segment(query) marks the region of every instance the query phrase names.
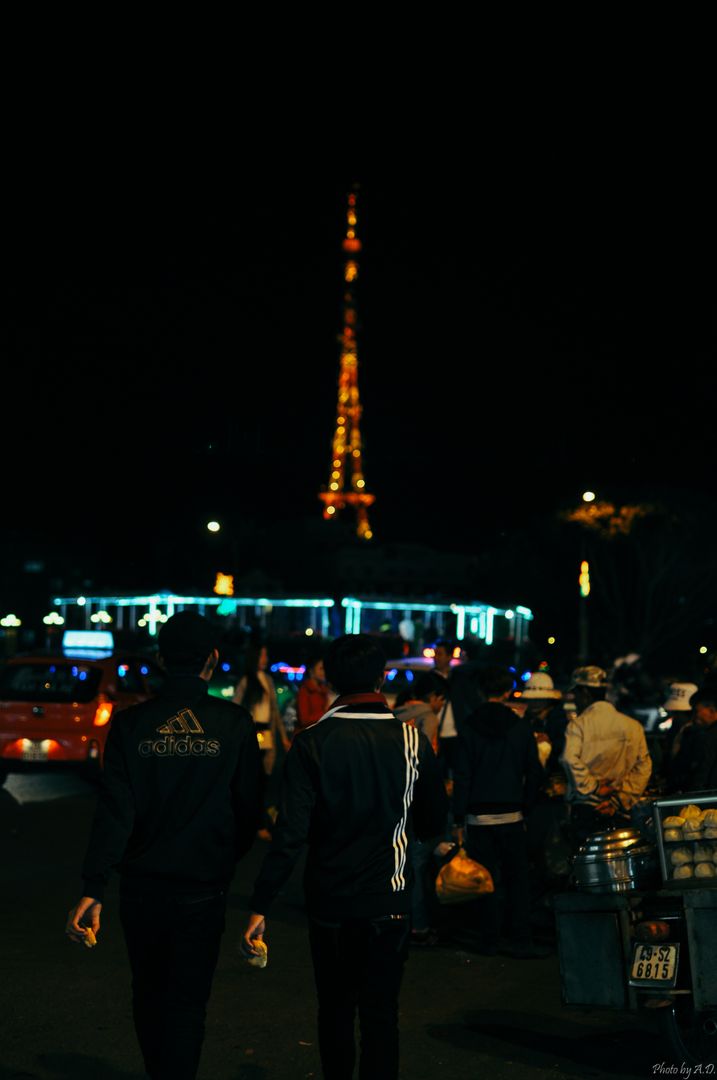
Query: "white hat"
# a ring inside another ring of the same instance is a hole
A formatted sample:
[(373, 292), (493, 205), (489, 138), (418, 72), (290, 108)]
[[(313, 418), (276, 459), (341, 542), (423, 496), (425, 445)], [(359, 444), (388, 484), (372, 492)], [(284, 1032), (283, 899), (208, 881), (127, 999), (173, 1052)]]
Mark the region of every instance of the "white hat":
[(583, 686), (597, 688), (605, 687), (608, 685), (607, 674), (602, 668), (592, 665), (577, 668), (573, 671), (571, 681), (573, 686)]
[(669, 689), (669, 696), (663, 707), (667, 712), (684, 711), (688, 711), (692, 708), (689, 703), (692, 695), (698, 691), (697, 685), (692, 683), (671, 683)]
[(562, 695), (560, 691), (555, 689), (552, 678), (547, 674), (543, 672), (536, 672), (531, 674), (525, 683), (521, 695), (521, 700), (557, 700), (561, 699)]

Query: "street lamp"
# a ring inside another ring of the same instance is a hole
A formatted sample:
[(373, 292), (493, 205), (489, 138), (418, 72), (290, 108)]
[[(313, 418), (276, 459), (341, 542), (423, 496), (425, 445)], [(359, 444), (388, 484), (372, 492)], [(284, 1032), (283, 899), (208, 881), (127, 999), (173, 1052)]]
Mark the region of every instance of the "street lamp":
[(212, 520), (207, 523), (207, 530), (213, 533), (217, 533), (220, 531), (221, 527), (220, 523), (215, 520)]
[[(587, 599), (590, 593), (589, 561), (585, 558), (585, 543), (583, 539), (582, 545), (579, 581), (579, 597), (578, 656), (580, 663), (585, 663), (588, 657), (589, 639)], [(582, 501), (586, 504), (594, 503), (596, 496), (595, 491), (587, 490), (582, 493)]]

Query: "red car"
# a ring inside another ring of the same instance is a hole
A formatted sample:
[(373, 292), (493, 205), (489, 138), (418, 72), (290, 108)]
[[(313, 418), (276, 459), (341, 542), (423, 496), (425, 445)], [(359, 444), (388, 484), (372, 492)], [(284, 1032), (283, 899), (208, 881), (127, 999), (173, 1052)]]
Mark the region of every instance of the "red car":
[(105, 742), (113, 716), (122, 709), (155, 695), (166, 675), (155, 661), (135, 654), (116, 653), (95, 655), (78, 652), (47, 655), (37, 654), (12, 657), (0, 670), (0, 784), (10, 772), (37, 766), (80, 766), (89, 775), (95, 775), (101, 766)]

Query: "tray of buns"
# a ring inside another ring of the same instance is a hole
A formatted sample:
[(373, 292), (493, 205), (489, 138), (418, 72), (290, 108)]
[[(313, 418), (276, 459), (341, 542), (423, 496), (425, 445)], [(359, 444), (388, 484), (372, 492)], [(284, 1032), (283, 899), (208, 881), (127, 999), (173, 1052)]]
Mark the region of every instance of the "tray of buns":
[(658, 844), (663, 882), (672, 886), (717, 887), (717, 792), (701, 792), (684, 794), (668, 800), (658, 800), (654, 805), (655, 827)]

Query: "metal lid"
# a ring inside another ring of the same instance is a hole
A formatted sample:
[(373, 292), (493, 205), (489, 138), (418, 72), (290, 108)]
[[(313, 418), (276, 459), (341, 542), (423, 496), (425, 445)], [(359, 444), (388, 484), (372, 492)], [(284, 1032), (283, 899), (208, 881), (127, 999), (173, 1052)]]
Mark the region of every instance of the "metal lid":
[(639, 830), (632, 828), (625, 828), (593, 834), (583, 843), (576, 854), (575, 859), (585, 862), (605, 861), (623, 857), (627, 854), (642, 854), (652, 851), (652, 845), (646, 842)]

